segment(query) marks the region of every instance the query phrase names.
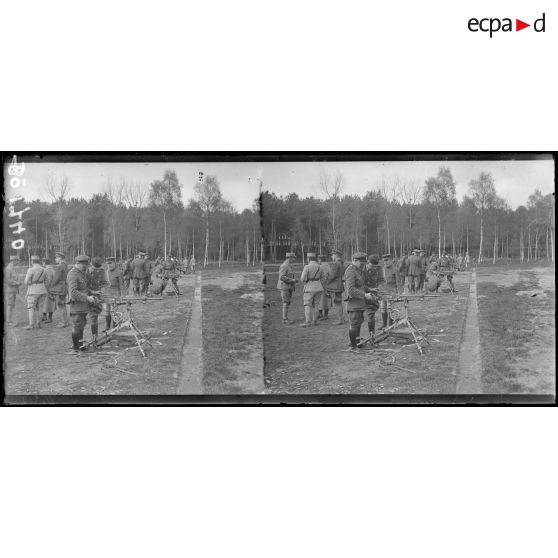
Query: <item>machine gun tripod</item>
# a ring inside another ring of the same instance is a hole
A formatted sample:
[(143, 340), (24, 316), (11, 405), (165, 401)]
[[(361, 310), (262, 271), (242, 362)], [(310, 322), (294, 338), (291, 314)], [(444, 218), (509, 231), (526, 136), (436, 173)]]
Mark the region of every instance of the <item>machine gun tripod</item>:
[[(142, 345), (147, 344), (152, 347), (151, 343), (142, 331), (135, 324), (132, 313), (132, 305), (137, 302), (141, 302), (145, 303), (148, 301), (163, 300), (163, 297), (125, 297), (121, 298), (105, 297), (99, 299), (97, 296), (98, 301), (110, 305), (110, 312), (112, 320), (115, 325), (100, 336), (81, 346), (82, 350), (92, 346), (99, 347), (109, 342), (115, 338), (115, 334), (128, 327), (131, 330), (141, 354), (145, 359), (146, 355)], [(126, 305), (125, 312), (119, 312), (116, 307)]]
[(360, 341), (356, 347), (363, 347), (367, 342), (373, 346), (395, 333), (394, 330), (401, 327), (405, 327), (411, 334), (418, 351), (422, 355), (424, 354), (421, 342), (423, 339), (429, 346), (430, 344), (425, 333), (419, 329), (409, 317), (408, 306), (409, 301), (414, 300), (421, 300), (427, 298), (437, 298), (441, 296), (436, 294), (423, 294), (393, 295), (378, 293), (380, 299), (387, 300), (393, 303), (403, 302), (403, 309), (389, 308), (390, 317), (393, 323), (379, 332), (373, 334), (369, 337)]

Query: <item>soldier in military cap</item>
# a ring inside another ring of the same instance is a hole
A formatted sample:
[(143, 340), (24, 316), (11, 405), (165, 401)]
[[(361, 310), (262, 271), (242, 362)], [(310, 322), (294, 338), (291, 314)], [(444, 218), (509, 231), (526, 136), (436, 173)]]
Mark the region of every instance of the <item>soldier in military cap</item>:
[(44, 258), (42, 262), (44, 268), (46, 273), (45, 284), (47, 291), (47, 295), (45, 298), (43, 308), (43, 315), (42, 320), (46, 323), (52, 323), (52, 315), (56, 308), (56, 297), (50, 290), (50, 286), (52, 283), (54, 276), (54, 266), (50, 262), (50, 258)]
[[(105, 260), (107, 265), (106, 278), (107, 283), (103, 289), (103, 293), (106, 297), (117, 298), (124, 296), (124, 284), (122, 271), (116, 266), (116, 262), (114, 257), (109, 257)], [(111, 328), (112, 316), (112, 311), (115, 303), (109, 302), (107, 303), (103, 303), (103, 310), (105, 315), (106, 331)]]
[(308, 263), (303, 269), (301, 276), (301, 282), (303, 285), (303, 300), (305, 315), (305, 323), (301, 324), (301, 327), (317, 326), (317, 316), (314, 311), (317, 308), (323, 292), (322, 279), (322, 270), (317, 261), (315, 252), (308, 252), (307, 257)]
[(86, 276), (89, 259), (88, 255), (78, 255), (75, 259), (75, 265), (68, 273), (67, 280), (70, 299), (70, 318), (72, 325), (72, 339), (74, 351), (79, 351), (83, 340), (83, 336), (87, 315), (90, 309), (90, 305), (95, 305), (95, 299), (91, 294)]
[(133, 292), (135, 296), (139, 296), (142, 294), (145, 281), (147, 277), (147, 272), (145, 264), (146, 263), (143, 257), (143, 252), (139, 252), (136, 257), (131, 263), (132, 271), (133, 288)]
[[(91, 266), (87, 271), (86, 278), (88, 282), (88, 287), (91, 294), (97, 294), (100, 296), (104, 288), (109, 285), (106, 272), (102, 267), (103, 259), (97, 256), (91, 260)], [(98, 334), (98, 318), (102, 310), (102, 305), (101, 302), (90, 305), (89, 313), (91, 318), (91, 331), (94, 343), (96, 341)]]
[(45, 285), (46, 275), (45, 269), (40, 265), (40, 257), (35, 255), (31, 257), (32, 265), (27, 272), (24, 282), (28, 287), (27, 296), (27, 304), (29, 320), (29, 324), (25, 329), (41, 328), (41, 310), (44, 304), (44, 300), (47, 295), (47, 290)]
[(418, 249), (414, 249), (408, 259), (408, 269), (407, 273), (408, 283), (408, 289), (410, 294), (417, 293), (419, 290), (420, 278), (422, 271), (421, 261)]
[[(398, 294), (400, 288), (396, 264), (390, 253), (387, 253), (382, 256), (384, 271), (385, 285), (384, 289), (386, 293), (394, 295)], [(391, 306), (391, 302), (384, 298), (382, 298), (380, 302), (380, 308), (382, 320), (382, 327), (384, 328), (391, 324), (392, 320), (390, 316)]]
[(18, 278), (18, 276), (14, 268), (19, 262), (18, 256), (14, 255), (10, 255), (10, 260), (4, 271), (4, 302), (7, 310), (6, 314), (7, 322), (9, 326), (13, 325), (13, 314), (15, 307), (16, 299), (21, 283)]
[(364, 320), (364, 314), (368, 307), (373, 307), (378, 308), (376, 297), (371, 293), (367, 292), (367, 288), (365, 282), (365, 272), (364, 268), (367, 260), (367, 255), (362, 252), (355, 252), (352, 257), (352, 262), (346, 270), (344, 275), (345, 289), (345, 299), (347, 302), (347, 312), (349, 316), (349, 329), (350, 351), (358, 351), (357, 345), (360, 338), (360, 332), (361, 326)]
[(62, 323), (57, 327), (68, 327), (69, 323), (66, 306), (67, 286), (67, 282), (68, 266), (65, 260), (65, 255), (61, 252), (55, 252), (55, 265), (53, 267), (53, 273), (51, 281), (49, 282), (48, 289), (49, 294), (55, 298), (56, 304), (62, 315)]
[(331, 307), (337, 309), (338, 321), (334, 324), (339, 325), (344, 324), (342, 295), (343, 291), (343, 278), (345, 271), (345, 266), (343, 261), (342, 254), (339, 250), (332, 250), (331, 254), (332, 258), (332, 262), (329, 266), (329, 273), (325, 287), (328, 296), (331, 302)]
[(327, 284), (330, 271), (329, 265), (325, 255), (321, 254), (317, 256), (318, 263), (322, 271), (322, 275), (321, 280), (323, 291), (319, 303), (318, 308), (319, 314), (317, 320), (328, 320), (329, 306), (329, 297), (325, 288)]
[(295, 253), (291, 252), (287, 252), (285, 261), (281, 265), (279, 269), (279, 275), (276, 289), (280, 290), (282, 302), (282, 319), (284, 324), (292, 323), (291, 322), (288, 317), (288, 310), (291, 303), (292, 295), (295, 289), (296, 284), (298, 281), (295, 277), (292, 265), (296, 257)]
[[(376, 253), (368, 257), (368, 262), (365, 267), (365, 285), (368, 292), (379, 289), (380, 287), (385, 281), (382, 268), (379, 264), (379, 257)], [(366, 319), (370, 337), (375, 333), (375, 318), (378, 307), (379, 307), (376, 300), (374, 304), (368, 304), (365, 314)]]
[(126, 258), (122, 264), (123, 282), (123, 291), (125, 296), (127, 296), (129, 292), (130, 283), (133, 271), (132, 266), (132, 261), (133, 261), (131, 257)]

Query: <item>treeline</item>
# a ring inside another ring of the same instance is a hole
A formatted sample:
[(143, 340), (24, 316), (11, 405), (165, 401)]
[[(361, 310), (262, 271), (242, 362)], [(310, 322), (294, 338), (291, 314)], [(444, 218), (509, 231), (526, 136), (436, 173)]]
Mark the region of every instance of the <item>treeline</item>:
[(133, 183), (123, 178), (117, 181), (109, 180), (98, 187), (100, 191), (87, 200), (71, 196), (72, 185), (66, 176), (50, 176), (44, 190), (50, 201), (18, 201), (18, 207), (30, 207), (23, 215), (25, 247), (17, 252), (11, 245), (13, 237), (7, 225), (8, 205), (5, 209), (4, 228), (4, 256), (17, 253), (24, 262), (33, 254), (53, 258), (55, 251), (63, 251), (70, 262), (78, 253), (104, 257), (114, 256), (121, 260), (133, 256), (139, 251), (147, 251), (152, 258), (169, 255), (180, 258), (195, 256), (203, 266), (209, 263), (238, 262), (254, 266), (262, 260), (262, 250), (259, 205), (256, 199), (252, 209), (238, 213), (222, 195), (217, 176), (201, 176), (195, 187), (195, 197), (183, 203), (181, 185), (174, 170), (167, 170), (162, 179), (149, 184)]
[(428, 253), (438, 253), (444, 249), (456, 256), (468, 252), (472, 260), (477, 261), (517, 258), (523, 261), (546, 259), (554, 262), (554, 196), (550, 194), (543, 196), (538, 188), (529, 196), (527, 205), (512, 210), (505, 200), (497, 194), (494, 180), (490, 173), (483, 173), (469, 182), (467, 195), (459, 202), (456, 197), (455, 182), (448, 167), (440, 167), (437, 176), (430, 177), (422, 184), (397, 176), (381, 179), (374, 191), (369, 191), (360, 196), (343, 195), (344, 182), (342, 175), (332, 176), (325, 173), (320, 174), (319, 185), (323, 200), (315, 197), (301, 198), (295, 193), (279, 197), (268, 190), (262, 193), (263, 225), (267, 260), (280, 261), (287, 251), (296, 251), (300, 257), (309, 251), (326, 252), (333, 248), (341, 250), (347, 259), (353, 251), (362, 250), (369, 254), (389, 252), (398, 256), (416, 247), (426, 249)]

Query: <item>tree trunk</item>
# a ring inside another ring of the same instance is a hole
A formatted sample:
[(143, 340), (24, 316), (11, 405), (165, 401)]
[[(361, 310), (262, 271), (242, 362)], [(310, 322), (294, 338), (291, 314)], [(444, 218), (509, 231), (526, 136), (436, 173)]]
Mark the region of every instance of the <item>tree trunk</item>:
[(483, 216), (481, 212), (480, 229), (480, 237), (479, 248), (478, 263), (479, 265), (482, 261), (483, 240), (483, 231), (484, 233), (483, 226)]
[(204, 268), (208, 265), (209, 259), (208, 260), (209, 240), (209, 220), (210, 219), (206, 218), (205, 244), (204, 259), (204, 265), (203, 263)]
[(247, 234), (246, 239), (246, 266), (248, 267), (250, 262), (250, 258), (249, 241), (249, 237)]
[(167, 255), (167, 227), (166, 216), (166, 212), (167, 211), (163, 210), (164, 224), (164, 257), (166, 261)]
[(521, 229), (520, 234), (520, 260), (522, 264), (524, 261), (524, 238), (523, 229)]
[(497, 230), (495, 226), (494, 235), (494, 240), (493, 259), (493, 265), (495, 265), (497, 256), (498, 243)]
[(538, 227), (535, 233), (535, 247), (534, 260), (536, 261), (538, 258), (538, 246), (539, 232)]
[(439, 207), (437, 207), (438, 230), (438, 257), (442, 258), (441, 257), (441, 220)]

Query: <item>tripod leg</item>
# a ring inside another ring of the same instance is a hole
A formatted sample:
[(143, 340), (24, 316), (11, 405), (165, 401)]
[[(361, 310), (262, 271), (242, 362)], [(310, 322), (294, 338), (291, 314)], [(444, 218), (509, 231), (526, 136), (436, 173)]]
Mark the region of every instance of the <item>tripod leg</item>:
[(430, 345), (428, 338), (428, 336), (417, 327), (415, 325), (409, 318), (408, 321), (409, 324), (417, 333), (419, 335), (425, 340), (428, 345)]
[(407, 323), (408, 327), (411, 332), (418, 350), (421, 355), (423, 355), (423, 350), (421, 345), (415, 332), (415, 328), (408, 322)]

